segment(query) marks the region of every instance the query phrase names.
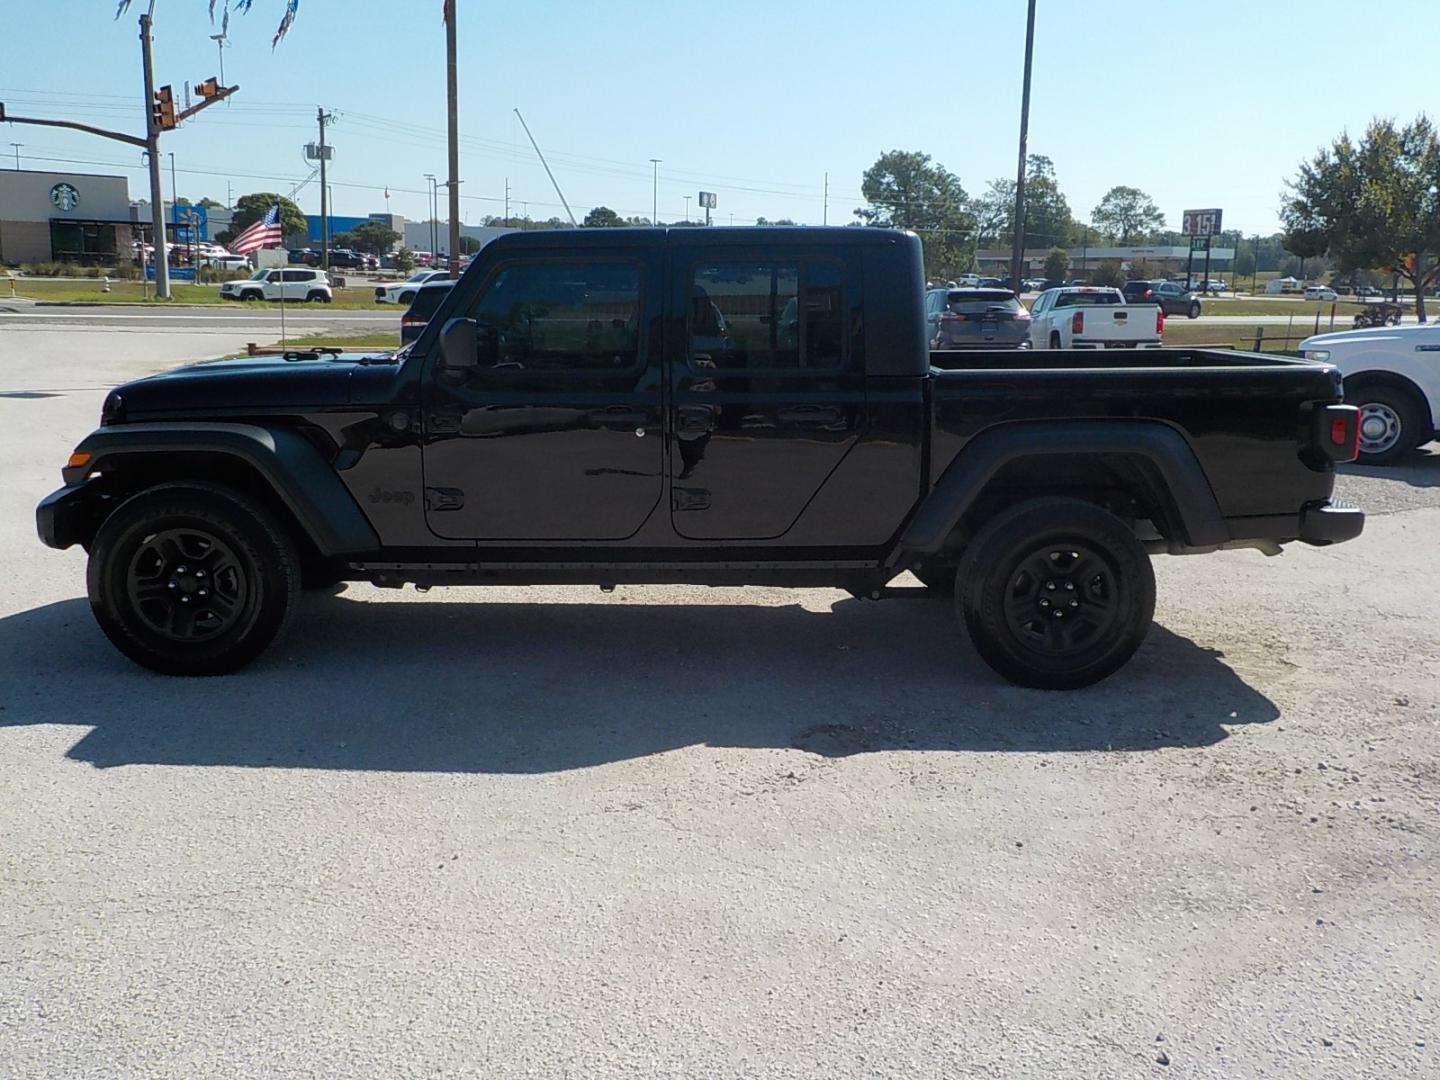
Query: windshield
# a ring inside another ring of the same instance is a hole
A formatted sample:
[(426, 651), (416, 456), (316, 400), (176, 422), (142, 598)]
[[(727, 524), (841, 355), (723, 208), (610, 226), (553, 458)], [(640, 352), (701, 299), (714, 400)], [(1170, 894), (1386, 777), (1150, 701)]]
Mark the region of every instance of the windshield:
[(268, 278), (269, 270), (267, 269), (259, 269), (252, 274), (249, 280), (265, 280)]
[(406, 280), (409, 282), (422, 282), (428, 279), (431, 271), (422, 271), (424, 270), (413, 273), (409, 279)]

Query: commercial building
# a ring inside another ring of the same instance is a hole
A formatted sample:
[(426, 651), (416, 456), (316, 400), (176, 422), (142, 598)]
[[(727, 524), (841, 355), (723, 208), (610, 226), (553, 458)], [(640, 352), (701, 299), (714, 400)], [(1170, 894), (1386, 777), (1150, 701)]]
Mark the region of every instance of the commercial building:
[(0, 171), (0, 263), (16, 264), (51, 260), (110, 265), (119, 255), (129, 259), (132, 236), (132, 215), (127, 181), (124, 176), (9, 169)]

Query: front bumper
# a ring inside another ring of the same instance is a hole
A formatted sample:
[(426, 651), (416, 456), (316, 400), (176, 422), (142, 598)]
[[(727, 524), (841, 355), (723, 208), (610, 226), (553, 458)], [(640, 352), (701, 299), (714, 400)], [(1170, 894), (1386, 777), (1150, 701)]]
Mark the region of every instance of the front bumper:
[(1302, 512), (1300, 519), (1299, 540), (1317, 546), (1325, 546), (1350, 540), (1359, 536), (1364, 529), (1365, 515), (1359, 508), (1340, 501), (1328, 501), (1307, 506)]
[(41, 501), (36, 508), (36, 524), (39, 537), (45, 545), (58, 549), (65, 549), (77, 543), (87, 544), (93, 534), (98, 499), (90, 481), (82, 480), (65, 486), (53, 492)]

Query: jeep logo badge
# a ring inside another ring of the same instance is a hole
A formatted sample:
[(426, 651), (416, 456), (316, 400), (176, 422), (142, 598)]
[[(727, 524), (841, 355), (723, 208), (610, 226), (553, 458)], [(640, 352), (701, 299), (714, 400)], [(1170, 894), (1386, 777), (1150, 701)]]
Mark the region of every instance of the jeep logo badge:
[(50, 198), (53, 204), (62, 211), (69, 211), (75, 209), (80, 204), (80, 196), (78, 190), (69, 183), (62, 182), (54, 185), (50, 191)]

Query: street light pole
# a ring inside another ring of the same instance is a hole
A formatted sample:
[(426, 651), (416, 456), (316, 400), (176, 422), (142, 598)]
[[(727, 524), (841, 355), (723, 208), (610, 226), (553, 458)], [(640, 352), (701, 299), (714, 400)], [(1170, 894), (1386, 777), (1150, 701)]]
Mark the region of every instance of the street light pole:
[(1022, 102), (1015, 204), (1013, 219), (1013, 233), (1011, 268), (1011, 286), (1018, 289), (1022, 271), (1025, 217), (1025, 204), (1024, 199), (1026, 174), (1028, 130), (1036, 0), (1029, 0), (1023, 76)]
[(459, 184), (458, 115), (457, 0), (446, 0), (447, 89), (448, 109), (448, 200), (450, 263), (449, 267), (452, 277), (458, 278), (460, 269), (460, 239)]
[(432, 265), (436, 254), (436, 223), (435, 219), (436, 211), (435, 205), (436, 201), (435, 188), (436, 178), (434, 174), (424, 174), (429, 190), (430, 243), (429, 243)]
[(155, 248), (156, 298), (167, 298), (171, 297), (168, 254), (165, 235), (159, 142), (160, 127), (158, 118), (155, 114), (155, 90), (152, 35), (152, 20), (154, 4), (152, 0), (150, 11), (139, 18), (142, 51), (146, 129), (146, 147), (151, 195), (152, 239)]
[(688, 195), (684, 196), (685, 206), (685, 215), (684, 219), (687, 224), (689, 223), (689, 206), (692, 197)]
[(14, 149), (15, 161), (15, 167), (16, 171), (19, 171), (21, 167), (20, 156), (20, 149), (25, 144), (18, 142), (11, 142), (9, 145)]
[(662, 159), (657, 159), (653, 158), (649, 159), (652, 164), (652, 225), (658, 225), (658, 165)]

